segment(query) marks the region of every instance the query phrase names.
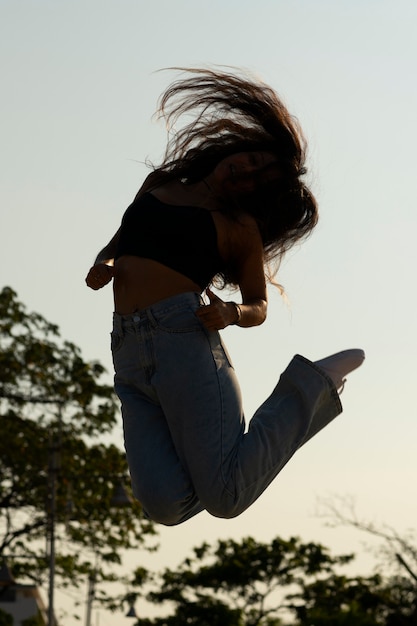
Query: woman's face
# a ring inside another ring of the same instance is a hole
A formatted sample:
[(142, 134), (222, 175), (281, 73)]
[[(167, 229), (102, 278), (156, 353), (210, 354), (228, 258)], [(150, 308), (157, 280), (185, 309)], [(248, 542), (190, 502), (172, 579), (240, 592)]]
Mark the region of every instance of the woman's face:
[(213, 171), (211, 177), (211, 184), (215, 185), (220, 192), (229, 195), (239, 195), (255, 191), (258, 186), (276, 180), (280, 177), (280, 171), (276, 156), (272, 153), (264, 151), (250, 151), (248, 152), (240, 152), (229, 156), (220, 161)]

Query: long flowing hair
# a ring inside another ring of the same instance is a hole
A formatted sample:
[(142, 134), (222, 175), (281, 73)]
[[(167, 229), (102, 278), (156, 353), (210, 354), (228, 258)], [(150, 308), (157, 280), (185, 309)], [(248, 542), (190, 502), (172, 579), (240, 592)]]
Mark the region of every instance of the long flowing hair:
[[(258, 224), (264, 246), (266, 277), (272, 281), (283, 255), (296, 243), (310, 234), (318, 219), (318, 208), (314, 196), (304, 181), (306, 153), (306, 141), (297, 119), (291, 115), (282, 101), (270, 86), (241, 72), (232, 73), (210, 69), (192, 68), (171, 68), (185, 72), (187, 76), (174, 81), (160, 97), (158, 115), (166, 120), (168, 132), (168, 141), (162, 163), (150, 174), (141, 190), (143, 192), (174, 179), (180, 179), (187, 183), (198, 182), (210, 173), (221, 160), (232, 154), (245, 151), (267, 151), (275, 154), (280, 174), (277, 179), (258, 186), (255, 191), (238, 198), (226, 205), (224, 211), (235, 219), (242, 210), (252, 215)], [(223, 284), (235, 284), (232, 273), (226, 271), (222, 276)], [(186, 118), (187, 122), (178, 129), (176, 124)]]

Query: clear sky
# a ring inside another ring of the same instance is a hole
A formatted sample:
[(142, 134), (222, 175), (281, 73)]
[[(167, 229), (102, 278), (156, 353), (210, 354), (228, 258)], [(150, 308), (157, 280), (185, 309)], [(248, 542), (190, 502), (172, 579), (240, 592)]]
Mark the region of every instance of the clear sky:
[[(345, 413), (295, 456), (268, 491), (241, 517), (226, 522), (202, 514), (181, 527), (161, 530), (161, 548), (154, 556), (137, 555), (135, 562), (157, 567), (172, 566), (203, 540), (252, 535), (261, 541), (297, 533), (305, 540), (321, 541), (336, 551), (361, 550), (361, 538), (343, 529), (329, 530), (316, 515), (317, 500), (334, 494), (355, 496), (360, 516), (404, 530), (415, 525), (417, 506), (415, 494), (417, 422), (415, 403), (416, 349), (416, 250), (417, 38), (417, 5), (415, 0), (215, 0), (0, 0), (0, 61), (1, 65), (0, 168), (0, 283), (12, 286), (26, 305), (60, 326), (63, 336), (81, 346), (85, 358), (98, 359), (111, 371), (109, 341), (112, 307), (111, 288), (95, 293), (85, 287), (84, 278), (98, 250), (109, 240), (147, 172), (143, 162), (147, 157), (158, 161), (164, 149), (165, 129), (152, 118), (158, 97), (172, 76), (155, 70), (169, 66), (231, 65), (250, 69), (275, 88), (301, 122), (309, 141), (309, 178), (321, 208), (321, 222), (311, 238), (284, 261), (279, 278), (287, 290), (290, 308), (271, 289), (268, 321), (258, 329), (229, 329), (223, 333), (240, 379), (248, 418), (269, 393), (294, 352), (314, 360), (348, 347), (363, 347), (368, 355), (365, 365), (351, 376), (342, 397)], [(112, 619), (103, 615), (100, 622), (105, 626)], [(113, 437), (121, 445), (120, 428)]]

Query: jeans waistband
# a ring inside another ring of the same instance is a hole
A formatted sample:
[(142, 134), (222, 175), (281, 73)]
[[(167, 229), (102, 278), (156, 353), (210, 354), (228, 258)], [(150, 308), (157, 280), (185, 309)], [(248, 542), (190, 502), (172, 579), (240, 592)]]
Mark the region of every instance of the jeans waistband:
[(131, 314), (121, 315), (115, 312), (113, 314), (113, 328), (117, 331), (122, 331), (128, 328), (135, 326), (139, 323), (153, 320), (155, 315), (158, 316), (176, 310), (193, 306), (197, 307), (204, 303), (201, 294), (197, 292), (186, 292), (159, 301), (143, 309), (137, 310)]

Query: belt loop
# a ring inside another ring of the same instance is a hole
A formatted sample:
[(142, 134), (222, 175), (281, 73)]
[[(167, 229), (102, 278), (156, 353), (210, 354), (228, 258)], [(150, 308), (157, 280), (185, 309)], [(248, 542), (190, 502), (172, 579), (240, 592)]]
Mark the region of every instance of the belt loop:
[(147, 317), (152, 328), (156, 328), (157, 324), (157, 322), (155, 318), (151, 307), (146, 312)]

